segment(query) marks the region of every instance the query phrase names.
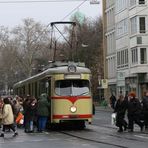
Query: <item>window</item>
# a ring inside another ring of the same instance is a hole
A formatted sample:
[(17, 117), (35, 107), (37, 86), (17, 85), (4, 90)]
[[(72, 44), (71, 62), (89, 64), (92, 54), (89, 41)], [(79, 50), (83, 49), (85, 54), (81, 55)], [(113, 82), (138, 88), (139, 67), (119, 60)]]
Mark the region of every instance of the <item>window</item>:
[(127, 1), (129, 0), (117, 0), (115, 1), (116, 3), (115, 2), (116, 7), (116, 11), (117, 13), (127, 8)]
[(121, 68), (129, 66), (128, 65), (128, 49), (123, 50), (119, 51), (117, 53), (117, 68)]
[(147, 48), (140, 48), (140, 64), (146, 64), (147, 62), (146, 49)]
[(132, 18), (131, 19), (131, 34), (133, 34), (137, 33), (137, 19), (138, 18), (134, 17)]
[(125, 64), (129, 65), (128, 64), (128, 49), (126, 49), (125, 52)]
[(127, 19), (125, 19), (121, 21), (116, 24), (116, 36), (119, 37), (127, 33), (128, 31), (128, 23)]
[(45, 78), (39, 81), (39, 95), (46, 93), (49, 95), (50, 95), (50, 94), (51, 80), (49, 78)]
[(139, 17), (139, 32), (141, 33), (145, 33), (146, 31), (145, 21), (145, 17)]
[(142, 37), (137, 37), (137, 44), (142, 44)]
[(130, 0), (129, 3), (130, 7), (134, 6), (135, 4), (136, 6), (136, 0)]
[(139, 4), (145, 4), (145, 0), (139, 0)]
[(87, 80), (58, 80), (57, 82), (56, 80), (55, 87), (55, 92), (57, 95), (64, 96), (75, 96), (84, 95), (88, 95), (90, 91), (89, 86), (89, 81)]
[(137, 48), (133, 48), (131, 49), (132, 59), (132, 64), (137, 64), (138, 62), (138, 53)]

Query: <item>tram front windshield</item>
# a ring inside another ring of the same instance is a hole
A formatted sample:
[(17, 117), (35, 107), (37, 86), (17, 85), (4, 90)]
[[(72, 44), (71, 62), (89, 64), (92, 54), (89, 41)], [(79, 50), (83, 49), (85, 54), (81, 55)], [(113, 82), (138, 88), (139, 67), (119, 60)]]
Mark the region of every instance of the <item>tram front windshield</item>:
[(55, 93), (60, 96), (75, 96), (88, 95), (90, 91), (89, 85), (89, 81), (87, 80), (58, 80), (57, 82), (56, 80), (55, 87)]

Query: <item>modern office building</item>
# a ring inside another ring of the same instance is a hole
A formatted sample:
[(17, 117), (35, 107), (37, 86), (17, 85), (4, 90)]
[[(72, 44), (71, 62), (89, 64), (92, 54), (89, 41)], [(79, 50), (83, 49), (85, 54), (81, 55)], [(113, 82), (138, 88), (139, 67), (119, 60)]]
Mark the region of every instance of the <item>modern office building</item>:
[(105, 76), (108, 80), (109, 84), (108, 91), (107, 89), (108, 94), (114, 93), (118, 95), (122, 93), (125, 96), (126, 92), (135, 91), (138, 97), (141, 97), (146, 90), (148, 90), (148, 0), (102, 0), (103, 4), (103, 15), (104, 37), (104, 42)]

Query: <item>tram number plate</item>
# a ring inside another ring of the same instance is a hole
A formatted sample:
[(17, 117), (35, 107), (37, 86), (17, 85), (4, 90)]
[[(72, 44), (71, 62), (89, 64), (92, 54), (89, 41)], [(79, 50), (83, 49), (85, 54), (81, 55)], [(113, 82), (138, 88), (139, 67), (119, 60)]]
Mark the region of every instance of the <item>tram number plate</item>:
[(68, 117), (73, 118), (78, 118), (78, 115), (71, 115)]

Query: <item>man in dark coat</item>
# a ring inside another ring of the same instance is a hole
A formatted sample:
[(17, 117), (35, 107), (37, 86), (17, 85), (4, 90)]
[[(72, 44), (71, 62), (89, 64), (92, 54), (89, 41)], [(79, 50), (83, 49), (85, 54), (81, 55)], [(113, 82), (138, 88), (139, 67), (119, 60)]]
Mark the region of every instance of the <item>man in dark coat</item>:
[(37, 101), (36, 98), (32, 97), (31, 96), (29, 100), (26, 100), (28, 101), (24, 104), (24, 108), (25, 122), (25, 132), (28, 133), (35, 131), (34, 130), (34, 123), (36, 120), (37, 105)]
[(142, 102), (143, 108), (144, 120), (145, 128), (148, 129), (148, 90), (145, 94), (145, 96), (143, 98)]
[(127, 123), (124, 118), (125, 117), (125, 113), (127, 108), (127, 102), (124, 98), (123, 95), (120, 95), (118, 101), (117, 99), (117, 103), (116, 103), (114, 112), (117, 113), (116, 118), (116, 126), (119, 127), (118, 133), (119, 132), (123, 132), (123, 126), (125, 131), (127, 127)]
[(110, 104), (113, 109), (114, 109), (116, 101), (116, 97), (112, 94), (110, 98)]
[(139, 100), (140, 99), (137, 99), (135, 94), (136, 93), (132, 92), (130, 93), (129, 94), (128, 109), (128, 118), (129, 122), (128, 129), (129, 127), (129, 132), (133, 132), (134, 126), (134, 122), (139, 125), (139, 126), (142, 132), (143, 128), (143, 124), (140, 120), (141, 112), (142, 111), (141, 104)]

